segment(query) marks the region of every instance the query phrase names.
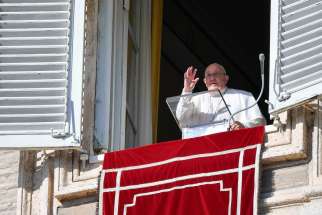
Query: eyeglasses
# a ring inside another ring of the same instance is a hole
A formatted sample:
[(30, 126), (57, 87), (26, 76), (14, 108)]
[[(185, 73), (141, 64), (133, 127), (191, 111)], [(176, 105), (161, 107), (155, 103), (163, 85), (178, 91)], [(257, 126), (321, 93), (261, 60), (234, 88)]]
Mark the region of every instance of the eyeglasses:
[(212, 77), (215, 78), (221, 77), (222, 75), (226, 75), (226, 73), (207, 73), (205, 76), (206, 79), (208, 79)]

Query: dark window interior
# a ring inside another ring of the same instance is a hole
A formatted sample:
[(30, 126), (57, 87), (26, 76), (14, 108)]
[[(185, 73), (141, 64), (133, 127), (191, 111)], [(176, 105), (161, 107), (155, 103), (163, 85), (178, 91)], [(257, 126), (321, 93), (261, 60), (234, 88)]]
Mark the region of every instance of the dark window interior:
[(160, 83), (158, 130), (158, 141), (164, 141), (177, 139), (181, 139), (181, 133), (174, 120), (164, 100), (168, 97), (178, 95), (181, 93), (183, 85), (183, 74), (188, 66), (192, 65), (198, 68), (198, 75), (200, 79), (195, 89), (195, 92), (206, 90), (202, 80), (205, 67), (209, 64), (215, 62), (222, 64), (230, 76), (229, 87), (250, 91), (257, 99), (261, 86), (260, 73), (258, 57), (259, 53), (264, 53), (266, 58), (265, 65), (265, 87), (264, 94), (259, 104), (262, 112), (268, 120), (267, 105), (263, 102), (268, 96), (268, 74), (269, 40), (269, 25), (270, 1), (198, 0), (164, 0), (162, 41)]

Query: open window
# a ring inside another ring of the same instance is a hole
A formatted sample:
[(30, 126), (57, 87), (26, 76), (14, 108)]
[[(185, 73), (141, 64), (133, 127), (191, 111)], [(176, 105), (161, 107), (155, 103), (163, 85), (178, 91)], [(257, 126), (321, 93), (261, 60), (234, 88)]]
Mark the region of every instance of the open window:
[(81, 139), (82, 76), (83, 67), (84, 22), (85, 0), (75, 0), (71, 1), (63, 0), (59, 1), (47, 0), (41, 2), (17, 0), (12, 1), (5, 0), (0, 3), (1, 16), (0, 27), (0, 127), (0, 148), (15, 148), (19, 149), (26, 148), (62, 148), (79, 146)]
[[(205, 0), (201, 1), (185, 0), (164, 0), (162, 42), (160, 84), (160, 97), (158, 127), (158, 141), (164, 141), (181, 138), (181, 133), (167, 108), (165, 101), (166, 98), (181, 94), (183, 86), (183, 75), (187, 67), (192, 65), (198, 69), (197, 76), (200, 78), (193, 92), (198, 92), (207, 90), (203, 82), (204, 70), (210, 64), (216, 62), (223, 65), (230, 78), (227, 87), (245, 90), (252, 93), (256, 99), (261, 89), (261, 82), (259, 62), (258, 58), (260, 53), (264, 53), (269, 60), (269, 1), (235, 1), (231, 0), (221, 1)], [(267, 105), (264, 101), (268, 95), (268, 68), (266, 63), (265, 76), (265, 84), (264, 93), (259, 103), (259, 107), (269, 123), (269, 115), (267, 109)]]
[(271, 103), (269, 109), (269, 113), (280, 112), (300, 104), (312, 98), (322, 94), (322, 40), (322, 33), (321, 20), (322, 16), (321, 11), (322, 6), (320, 1), (314, 0), (303, 1), (287, 0), (271, 0), (271, 8), (270, 63), (270, 86), (269, 99)]

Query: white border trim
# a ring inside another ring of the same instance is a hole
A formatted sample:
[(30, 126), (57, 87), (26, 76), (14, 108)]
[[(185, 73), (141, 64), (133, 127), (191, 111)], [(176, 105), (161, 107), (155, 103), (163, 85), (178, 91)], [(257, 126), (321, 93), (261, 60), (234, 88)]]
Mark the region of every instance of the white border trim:
[(248, 146), (240, 148), (222, 151), (218, 152), (208, 153), (199, 154), (186, 156), (181, 157), (177, 157), (162, 161), (146, 164), (134, 166), (130, 166), (128, 167), (111, 169), (103, 170), (104, 173), (115, 172), (122, 170), (120, 171), (127, 171), (131, 170), (142, 169), (151, 167), (158, 166), (174, 162), (188, 160), (199, 158), (212, 157), (239, 152), (250, 149), (253, 149), (257, 147), (256, 145), (250, 145), (252, 146)]
[(121, 171), (118, 171), (116, 177), (116, 184), (115, 193), (114, 208), (114, 215), (118, 215), (119, 200), (120, 190), (121, 172), (122, 173)]
[[(242, 180), (243, 182), (242, 176), (243, 178), (243, 170), (244, 170), (243, 166), (244, 154), (244, 150), (242, 150), (239, 155), (238, 173), (238, 186), (237, 190), (238, 188), (237, 197), (237, 215), (240, 215), (241, 205), (242, 186)], [(256, 161), (255, 162), (256, 164)], [(255, 165), (254, 166), (255, 168)]]
[(261, 149), (261, 145), (259, 144), (258, 143), (257, 148), (255, 162), (255, 166), (254, 183), (254, 188), (253, 205), (253, 215), (257, 215), (258, 199), (259, 180), (259, 164)]
[(99, 190), (99, 215), (102, 215), (103, 207), (103, 197), (104, 191), (103, 193), (104, 183), (104, 179), (106, 175), (102, 170), (101, 173), (100, 179)]
[[(152, 182), (145, 183), (141, 184), (125, 186), (123, 187), (119, 187), (111, 188), (103, 189), (103, 192), (115, 192), (129, 190), (144, 188), (149, 187), (157, 186), (176, 182), (190, 179), (194, 179), (204, 177), (216, 176), (225, 174), (230, 173), (235, 173), (240, 171), (239, 168), (232, 168), (234, 169), (229, 169), (218, 171), (213, 172), (201, 173), (183, 176), (178, 177), (169, 179)], [(249, 170), (255, 168), (255, 165), (249, 165), (244, 167), (243, 167), (241, 171), (244, 171)]]
[(228, 215), (231, 215), (232, 194), (232, 188), (223, 188), (223, 181), (221, 180), (219, 181), (214, 181), (204, 182), (179, 186), (174, 187), (166, 189), (159, 190), (150, 192), (144, 193), (135, 194), (133, 199), (132, 202), (132, 203), (124, 205), (123, 215), (126, 215), (127, 213), (127, 208), (132, 207), (136, 205), (136, 201), (138, 197), (140, 197), (152, 195), (161, 193), (170, 192), (174, 190), (182, 189), (200, 186), (205, 185), (216, 184), (220, 184), (220, 191), (225, 192), (229, 192), (229, 198), (228, 211)]

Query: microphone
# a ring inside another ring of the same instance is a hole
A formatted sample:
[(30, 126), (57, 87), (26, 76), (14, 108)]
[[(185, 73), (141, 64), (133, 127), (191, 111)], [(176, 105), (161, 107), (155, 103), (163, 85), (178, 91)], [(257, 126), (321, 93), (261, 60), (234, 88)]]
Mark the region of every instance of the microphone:
[(235, 121), (231, 112), (222, 94), (220, 90), (218, 88), (217, 90), (218, 92), (221, 97), (222, 101), (223, 101), (225, 106), (228, 111), (230, 116), (234, 123)]
[(264, 66), (265, 56), (262, 52), (261, 54), (259, 54), (260, 67), (261, 73), (262, 85), (263, 87), (264, 75)]
[(260, 67), (261, 71), (261, 75), (264, 75), (264, 66), (265, 56), (262, 52), (261, 54), (259, 54)]
[(230, 123), (233, 118), (235, 115), (240, 113), (251, 108), (257, 104), (263, 93), (264, 87), (264, 65), (265, 57), (263, 53), (262, 53), (260, 54), (259, 55), (260, 66), (261, 76), (261, 90), (259, 95), (255, 102), (251, 105), (245, 108), (238, 111), (231, 115), (228, 122), (228, 126), (230, 126)]

